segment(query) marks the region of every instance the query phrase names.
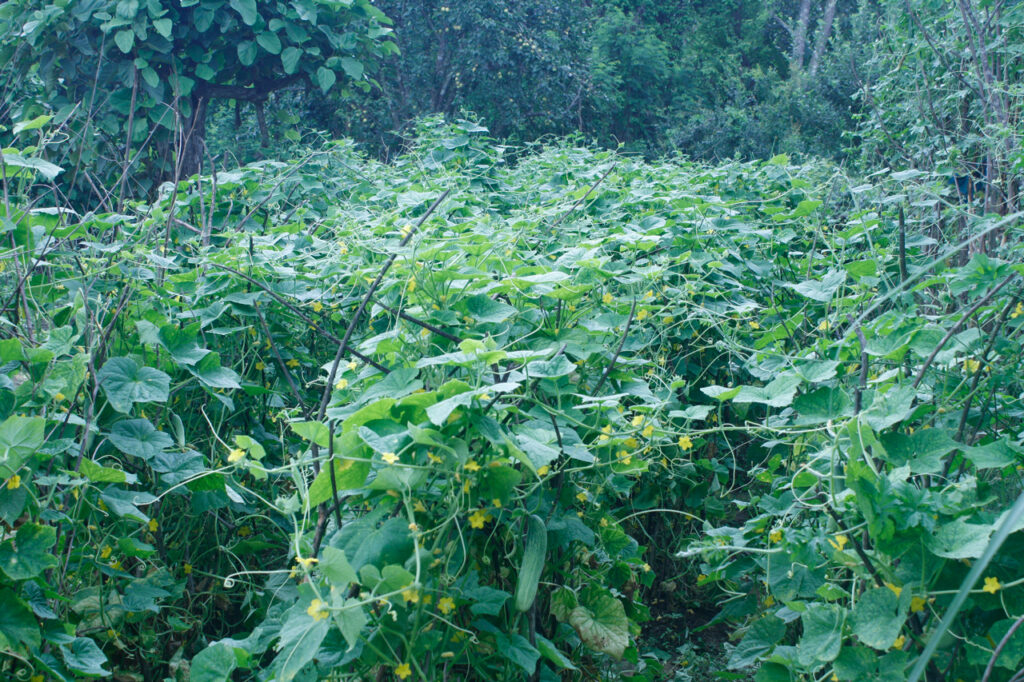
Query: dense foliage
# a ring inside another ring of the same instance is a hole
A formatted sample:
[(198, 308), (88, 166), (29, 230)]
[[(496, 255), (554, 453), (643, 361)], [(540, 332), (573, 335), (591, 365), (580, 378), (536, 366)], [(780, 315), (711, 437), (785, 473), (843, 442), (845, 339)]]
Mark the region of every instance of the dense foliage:
[[(408, 155), (382, 166), (339, 144), (290, 163), (263, 163), (192, 182), (153, 204), (82, 219), (21, 203), (32, 168), (11, 179), (3, 352), (0, 510), (10, 532), (2, 548), (5, 675), (65, 678), (139, 669), (146, 676), (219, 681), (238, 668), (286, 679), (324, 675), (512, 679), (538, 671), (541, 677), (661, 679), (667, 662), (641, 635), (662, 575), (694, 602), (729, 594), (719, 617), (741, 628), (727, 664), (738, 671), (760, 662), (759, 681), (816, 677), (902, 679), (1020, 489), (1020, 268), (979, 248), (979, 237), (1005, 227), (997, 218), (970, 218), (968, 233), (938, 234), (933, 207), (949, 206), (945, 183), (916, 172), (895, 173), (855, 187), (830, 165), (792, 166), (784, 156), (754, 164), (659, 164), (563, 145), (535, 150), (510, 167), (477, 125), (427, 122)], [(1020, 610), (1018, 535), (1011, 535), (958, 615), (932, 663), (946, 679), (978, 679)], [(1024, 657), (1015, 634), (995, 661), (999, 680)], [(906, 204), (905, 239), (894, 223)]]

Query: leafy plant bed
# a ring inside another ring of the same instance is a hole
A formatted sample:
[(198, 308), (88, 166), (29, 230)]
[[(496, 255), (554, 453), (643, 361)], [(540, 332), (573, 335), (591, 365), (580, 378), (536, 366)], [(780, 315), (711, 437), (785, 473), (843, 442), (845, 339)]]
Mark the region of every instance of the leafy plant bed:
[[(687, 679), (683, 659), (723, 680), (904, 679), (931, 638), (942, 645), (923, 659), (942, 679), (978, 679), (1020, 611), (1018, 532), (992, 557), (1020, 486), (1020, 291), (1015, 222), (943, 209), (943, 181), (914, 173), (891, 173), (855, 184), (830, 164), (793, 165), (785, 156), (749, 164), (652, 163), (563, 144), (521, 152), (513, 162), (475, 124), (427, 120), (407, 154), (387, 165), (367, 161), (342, 142), (292, 162), (265, 162), (165, 189), (159, 201), (117, 216), (28, 208), (36, 168), (27, 160), (10, 180), (0, 375), (0, 567), (4, 674), (61, 679), (127, 673), (184, 680), (277, 679)], [(665, 596), (667, 583), (716, 611), (715, 625), (678, 640), (651, 618), (651, 599)], [(1024, 653), (1013, 635), (995, 660), (993, 679), (1009, 679)], [(944, 632), (938, 625), (972, 567), (980, 578)], [(998, 251), (981, 237), (1006, 235)]]

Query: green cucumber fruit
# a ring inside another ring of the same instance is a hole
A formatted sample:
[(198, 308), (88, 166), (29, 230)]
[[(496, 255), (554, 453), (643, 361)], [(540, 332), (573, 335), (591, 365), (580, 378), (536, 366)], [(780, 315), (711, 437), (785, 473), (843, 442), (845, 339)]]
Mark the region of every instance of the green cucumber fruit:
[(522, 563), (519, 571), (515, 599), (517, 611), (523, 612), (528, 611), (534, 602), (543, 568), (547, 549), (547, 531), (543, 520), (538, 515), (531, 515), (525, 520), (527, 525)]

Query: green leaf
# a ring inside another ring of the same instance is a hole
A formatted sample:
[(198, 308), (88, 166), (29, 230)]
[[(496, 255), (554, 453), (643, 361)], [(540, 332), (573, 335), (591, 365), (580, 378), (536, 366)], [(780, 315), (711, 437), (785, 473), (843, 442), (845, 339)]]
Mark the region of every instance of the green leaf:
[(199, 379), (202, 384), (213, 389), (241, 389), (240, 376), (232, 370), (221, 366), (219, 353), (209, 352), (197, 363), (193, 366), (186, 366), (187, 370)]
[(537, 649), (543, 657), (559, 669), (577, 670), (577, 667), (573, 665), (572, 661), (559, 650), (553, 642), (538, 633), (536, 636), (537, 645)]
[(257, 43), (268, 53), (276, 55), (281, 53), (282, 44), (278, 36), (274, 32), (266, 31), (259, 34), (256, 39)]
[(113, 426), (108, 437), (110, 441), (117, 449), (126, 454), (139, 457), (144, 460), (148, 461), (174, 445), (172, 438), (169, 434), (159, 431), (146, 419), (133, 419), (119, 422)]
[(117, 32), (114, 37), (115, 45), (124, 53), (128, 53), (133, 49), (135, 38), (135, 32), (131, 29), (124, 29)]
[(172, 34), (173, 24), (172, 20), (168, 18), (162, 18), (153, 20), (153, 27), (160, 35), (167, 39), (170, 39)]
[(310, 442), (315, 443), (321, 447), (328, 447), (330, 433), (328, 427), (321, 422), (315, 421), (301, 421), (288, 424), (295, 433), (305, 440)]
[(28, 121), (21, 121), (15, 124), (12, 131), (15, 136), (22, 132), (39, 129), (47, 124), (54, 117), (51, 115), (40, 115)]
[(44, 571), (59, 565), (56, 557), (50, 552), (56, 541), (56, 531), (54, 527), (25, 522), (18, 530), (13, 540), (9, 539), (0, 544), (0, 568), (12, 580), (24, 580), (37, 577)]
[(834, 660), (840, 652), (842, 637), (842, 632), (846, 611), (836, 605), (812, 604), (800, 615), (803, 628), (803, 635), (799, 643), (799, 658), (802, 665), (809, 666)]
[(833, 269), (826, 273), (820, 281), (814, 280), (809, 280), (795, 284), (783, 283), (784, 286), (806, 297), (819, 302), (826, 303), (830, 301), (845, 281), (848, 274), (843, 270)]
[(929, 550), (939, 557), (951, 559), (967, 559), (980, 557), (984, 552), (995, 527), (990, 524), (977, 524), (971, 523), (964, 518), (958, 518), (953, 521), (936, 528), (933, 534), (927, 538), (926, 543)]
[(101, 498), (112, 512), (119, 516), (133, 518), (143, 523), (147, 523), (151, 519), (139, 509), (137, 505), (149, 505), (158, 499), (149, 493), (123, 490), (112, 485), (101, 493)]
[(314, 620), (304, 610), (298, 611), (293, 610), (281, 629), (280, 642), (278, 646), (280, 652), (274, 662), (277, 672), (277, 681), (286, 682), (293, 680), (303, 667), (312, 660), (319, 650), (320, 645), (330, 628), (332, 621), (328, 619)]
[(900, 599), (889, 587), (879, 587), (867, 591), (861, 595), (852, 612), (851, 619), (853, 633), (865, 644), (877, 650), (889, 650), (899, 635), (905, 621), (910, 598), (909, 591), (904, 590)]
[(622, 603), (612, 595), (602, 592), (597, 592), (583, 605), (578, 606), (569, 613), (568, 620), (582, 640), (588, 647), (607, 654), (618, 660), (622, 656), (629, 644), (629, 623)]
[(733, 651), (728, 661), (728, 668), (733, 669), (740, 669), (749, 667), (772, 650), (777, 642), (786, 634), (786, 623), (776, 616), (769, 614), (753, 624)]
[(166, 402), (169, 395), (170, 377), (162, 371), (148, 367), (141, 367), (130, 357), (117, 357), (109, 359), (99, 371), (97, 377), (111, 406), (117, 411), (125, 414), (129, 413), (133, 404), (141, 402)]
[(498, 652), (504, 657), (520, 667), (529, 675), (533, 674), (541, 654), (536, 648), (532, 646), (526, 638), (517, 634), (511, 634), (507, 635), (499, 632), (496, 636), (496, 640)]
[(359, 643), (362, 630), (367, 622), (367, 617), (359, 599), (354, 598), (343, 601), (342, 610), (336, 611), (333, 618), (351, 650)]
[(467, 314), (473, 318), (476, 323), (501, 323), (517, 313), (517, 309), (507, 304), (494, 300), (488, 296), (479, 294), (465, 300), (465, 307)]
[(13, 591), (3, 587), (0, 591), (0, 633), (12, 642), (24, 644), (34, 649), (38, 648), (41, 644), (41, 636), (37, 620), (27, 605), (15, 595)]
[(331, 69), (321, 66), (316, 70), (316, 80), (323, 93), (325, 94), (329, 91), (336, 81), (336, 74)]
[(258, 13), (256, 0), (230, 0), (229, 5), (241, 16), (242, 20), (246, 25), (251, 26), (256, 22), (259, 16)]
[(527, 363), (526, 370), (527, 375), (531, 378), (551, 378), (563, 376), (567, 376), (578, 368), (562, 354), (556, 358), (549, 360), (538, 360)]
[(45, 437), (45, 420), (40, 417), (32, 417), (10, 416), (0, 426), (0, 478), (8, 478), (12, 476), (27, 458), (36, 452), (43, 444)]
[(319, 567), (332, 586), (342, 589), (358, 581), (357, 574), (348, 561), (343, 550), (328, 546), (321, 551)]
[(364, 67), (361, 61), (358, 60), (351, 57), (343, 57), (341, 60), (341, 64), (343, 69), (348, 76), (354, 80), (361, 80), (364, 73)]
[(255, 61), (257, 54), (257, 45), (252, 41), (246, 40), (238, 43), (236, 49), (239, 60), (243, 66), (251, 66)]
[(298, 65), (303, 53), (302, 49), (290, 45), (281, 52), (281, 56), (282, 66), (286, 74), (292, 74), (296, 72)]
[(190, 682), (230, 682), (233, 672), (237, 665), (237, 659), (231, 647), (224, 643), (216, 643), (204, 649), (191, 660)]
[[(339, 491), (353, 490), (359, 488), (365, 483), (371, 467), (369, 460), (362, 460), (351, 457), (343, 459), (335, 459), (333, 465), (335, 476), (335, 483)], [(333, 492), (330, 476), (330, 468), (324, 467), (310, 486), (308, 494), (308, 504), (310, 508), (314, 507), (332, 498)]]
[[(55, 179), (57, 175), (63, 172), (63, 168), (42, 159), (35, 157), (27, 157), (14, 152), (1, 152), (0, 157), (4, 164), (18, 168), (24, 168), (33, 170), (39, 172), (46, 180), (51, 181)], [(10, 176), (10, 169), (7, 174)]]
[(76, 637), (73, 641), (59, 645), (66, 666), (73, 671), (82, 675), (106, 677), (111, 673), (102, 666), (107, 663), (107, 657), (91, 638), (81, 637)]

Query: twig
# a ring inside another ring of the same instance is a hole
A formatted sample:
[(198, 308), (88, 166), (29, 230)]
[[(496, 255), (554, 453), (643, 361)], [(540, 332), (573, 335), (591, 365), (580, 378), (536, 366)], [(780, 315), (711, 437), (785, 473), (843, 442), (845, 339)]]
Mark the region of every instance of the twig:
[(637, 301), (634, 297), (629, 315), (622, 336), (616, 349), (600, 380), (593, 390), (593, 394), (596, 395), (607, 379), (615, 364), (621, 352), (625, 342), (636, 311)]

